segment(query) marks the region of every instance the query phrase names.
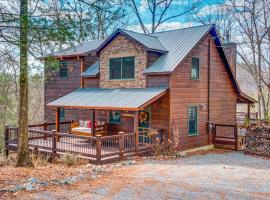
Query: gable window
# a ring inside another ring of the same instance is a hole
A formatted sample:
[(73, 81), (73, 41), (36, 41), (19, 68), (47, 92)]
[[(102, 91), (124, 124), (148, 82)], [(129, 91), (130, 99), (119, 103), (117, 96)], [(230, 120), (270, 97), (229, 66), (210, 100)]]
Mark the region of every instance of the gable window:
[(62, 121), (65, 117), (65, 112), (64, 108), (60, 108), (60, 118)]
[(199, 58), (192, 57), (194, 58), (192, 58), (191, 69), (191, 79), (194, 80), (198, 80), (199, 78)]
[(60, 62), (59, 71), (59, 77), (67, 77), (68, 76), (67, 63), (63, 62)]
[(124, 58), (114, 58), (110, 59), (110, 79), (134, 79), (134, 69), (135, 71), (134, 64), (134, 57), (126, 57)]
[(110, 111), (110, 115), (109, 122), (112, 123), (120, 123), (121, 115), (119, 111)]
[(198, 133), (198, 111), (197, 106), (189, 106), (188, 109), (188, 135), (190, 136), (197, 135)]

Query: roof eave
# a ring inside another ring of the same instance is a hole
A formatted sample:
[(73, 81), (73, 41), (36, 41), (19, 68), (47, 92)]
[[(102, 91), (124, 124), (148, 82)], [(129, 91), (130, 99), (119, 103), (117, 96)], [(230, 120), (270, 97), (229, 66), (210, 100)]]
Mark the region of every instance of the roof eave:
[(173, 73), (170, 71), (164, 71), (162, 72), (143, 72), (143, 74), (148, 75), (169, 75)]
[(97, 75), (79, 75), (83, 78), (95, 78), (99, 77), (99, 73), (95, 74)]
[(258, 103), (256, 102), (258, 101), (253, 98), (242, 92), (238, 95), (239, 100), (240, 100), (242, 101), (238, 103), (252, 103), (250, 104)]

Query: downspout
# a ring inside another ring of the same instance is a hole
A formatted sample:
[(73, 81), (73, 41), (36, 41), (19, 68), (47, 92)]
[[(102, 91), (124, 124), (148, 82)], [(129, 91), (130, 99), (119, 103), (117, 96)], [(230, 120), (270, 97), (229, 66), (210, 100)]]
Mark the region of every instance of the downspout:
[(210, 69), (211, 71), (210, 64), (210, 45), (211, 39), (209, 39), (208, 42), (208, 98), (207, 103), (208, 101), (207, 105), (208, 104), (207, 108), (208, 106), (208, 123), (210, 123), (210, 81), (211, 79), (210, 74), (211, 76)]
[[(211, 55), (210, 54), (211, 52), (210, 51), (211, 39), (209, 39), (208, 42), (208, 64), (207, 62), (208, 68), (208, 96), (207, 103), (208, 113), (207, 111), (208, 115), (208, 125), (207, 129), (208, 133), (208, 140), (210, 145), (212, 143), (211, 138), (211, 132), (213, 135), (213, 130), (214, 128), (212, 124), (211, 122), (210, 124), (210, 88), (211, 90), (210, 86), (211, 76), (210, 77), (211, 73), (210, 60)], [(213, 127), (210, 127), (211, 126)]]

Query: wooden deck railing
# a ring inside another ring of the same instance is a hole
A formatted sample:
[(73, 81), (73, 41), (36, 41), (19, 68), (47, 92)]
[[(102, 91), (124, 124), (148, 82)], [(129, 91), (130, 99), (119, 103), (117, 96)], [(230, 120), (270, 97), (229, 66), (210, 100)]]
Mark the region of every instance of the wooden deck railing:
[[(128, 156), (136, 155), (140, 150), (145, 151), (152, 151), (153, 146), (149, 144), (136, 148), (135, 137), (135, 133), (128, 133), (117, 135), (95, 137), (91, 136), (81, 136), (70, 134), (53, 131), (44, 130), (44, 125), (45, 124), (38, 124), (40, 125), (30, 126), (28, 130), (29, 144), (29, 148), (35, 151), (46, 153), (50, 154), (52, 158), (58, 155), (65, 153), (69, 153), (76, 154), (81, 157), (88, 159), (90, 162), (98, 164), (122, 159)], [(17, 150), (18, 142), (18, 128), (6, 127), (5, 132), (5, 144), (7, 155), (9, 150)], [(42, 128), (43, 130), (37, 130)]]
[(230, 145), (234, 146), (234, 149), (237, 150), (237, 141), (238, 137), (237, 132), (237, 125), (219, 124), (215, 124), (214, 138), (214, 142), (215, 146), (217, 144), (226, 145)]

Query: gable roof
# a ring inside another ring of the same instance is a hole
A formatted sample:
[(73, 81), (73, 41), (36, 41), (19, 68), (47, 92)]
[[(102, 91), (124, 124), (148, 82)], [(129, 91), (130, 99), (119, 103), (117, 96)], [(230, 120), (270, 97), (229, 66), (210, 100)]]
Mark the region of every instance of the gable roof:
[(169, 73), (173, 71), (178, 65), (188, 54), (197, 44), (210, 30), (214, 25), (206, 25), (202, 26), (198, 26), (194, 27), (175, 30), (170, 31), (166, 31), (152, 34), (152, 35), (157, 37), (162, 43), (169, 52), (163, 55), (155, 62), (145, 70), (145, 73), (164, 73), (168, 72)]
[(86, 55), (92, 52), (98, 48), (104, 41), (105, 40), (92, 40), (80, 44), (74, 47), (70, 47), (64, 50), (56, 52), (52, 54), (46, 56), (46, 57), (50, 56), (57, 57), (66, 57), (77, 56)]
[(139, 43), (145, 47), (148, 51), (152, 51), (164, 53), (168, 51), (167, 50), (164, 46), (161, 41), (159, 41), (158, 37), (150, 35), (144, 34), (126, 30), (120, 29), (118, 29), (109, 37), (97, 48), (96, 52), (99, 52), (107, 46), (114, 38), (120, 34), (121, 34), (129, 38), (130, 39), (135, 41)]
[(85, 70), (81, 75), (83, 77), (96, 77), (99, 73), (99, 60), (97, 61)]

